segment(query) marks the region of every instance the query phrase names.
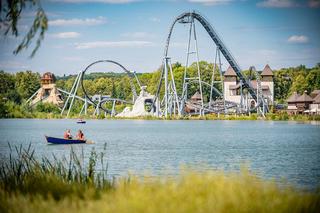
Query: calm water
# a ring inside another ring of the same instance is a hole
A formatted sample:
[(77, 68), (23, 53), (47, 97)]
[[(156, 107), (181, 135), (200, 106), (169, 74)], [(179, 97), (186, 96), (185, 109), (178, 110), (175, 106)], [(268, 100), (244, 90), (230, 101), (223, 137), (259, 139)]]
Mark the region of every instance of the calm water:
[(246, 163), (250, 165), (250, 169), (265, 178), (275, 179), (280, 182), (284, 177), (290, 183), (298, 187), (313, 189), (320, 185), (320, 123), (310, 124), (301, 124), (293, 122), (236, 121), (151, 121), (129, 120), (88, 120), (86, 125), (76, 124), (75, 120), (0, 120), (0, 159), (4, 161), (9, 152), (8, 143), (16, 145), (22, 144), (26, 146), (31, 143), (39, 156), (45, 155), (50, 157), (53, 153), (59, 157), (69, 154), (72, 145), (46, 145), (44, 135), (57, 136), (62, 136), (65, 129), (70, 128), (74, 134), (80, 127), (87, 137), (96, 143), (91, 145), (84, 144), (72, 146), (78, 153), (83, 149), (86, 157), (93, 147), (98, 151), (102, 150), (105, 143), (107, 143), (108, 174), (112, 176), (120, 176), (127, 175), (128, 171), (135, 174), (142, 174), (146, 172), (157, 175), (163, 173), (176, 174), (182, 165), (190, 165), (205, 169), (223, 169), (227, 171), (239, 170), (240, 166)]

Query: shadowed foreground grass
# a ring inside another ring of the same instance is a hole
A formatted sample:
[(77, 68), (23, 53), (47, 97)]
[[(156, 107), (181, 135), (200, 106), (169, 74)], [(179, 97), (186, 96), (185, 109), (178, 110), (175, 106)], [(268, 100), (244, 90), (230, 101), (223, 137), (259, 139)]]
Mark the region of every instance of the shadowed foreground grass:
[(139, 177), (121, 178), (109, 182), (101, 172), (96, 172), (98, 168), (96, 162), (104, 155), (99, 155), (93, 150), (87, 166), (85, 167), (80, 163), (79, 158), (72, 151), (68, 161), (64, 162), (56, 159), (54, 163), (45, 158), (40, 161), (35, 160), (30, 149), (25, 150), (18, 148), (19, 156), (2, 165), (0, 169), (0, 212), (319, 212), (320, 206), (320, 192), (305, 192), (289, 187), (279, 187), (276, 183), (263, 180), (244, 169), (240, 172), (230, 173), (225, 173), (217, 171), (197, 172), (190, 170), (183, 170), (177, 177)]

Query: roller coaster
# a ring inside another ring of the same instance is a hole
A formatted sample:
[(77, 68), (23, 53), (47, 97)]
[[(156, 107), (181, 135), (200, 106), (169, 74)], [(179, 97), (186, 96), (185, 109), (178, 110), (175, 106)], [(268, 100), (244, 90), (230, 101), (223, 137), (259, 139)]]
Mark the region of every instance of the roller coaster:
[[(261, 87), (260, 76), (253, 66), (249, 70), (253, 72), (257, 80), (257, 89), (253, 88), (250, 79), (246, 79), (234, 57), (205, 17), (194, 11), (192, 12), (186, 12), (176, 17), (170, 27), (165, 46), (160, 77), (157, 87), (156, 93), (152, 102), (152, 108), (156, 108), (157, 116), (161, 116), (166, 117), (174, 115), (182, 116), (189, 114), (194, 114), (203, 115), (207, 113), (228, 113), (231, 111), (238, 113), (247, 113), (255, 109), (262, 117), (268, 110), (268, 105), (266, 99), (263, 95)], [(141, 86), (136, 74), (128, 70), (120, 63), (110, 60), (100, 60), (92, 63), (86, 67), (83, 71), (79, 72), (69, 92), (58, 88), (59, 91), (67, 95), (64, 105), (61, 111), (62, 116), (67, 109), (67, 118), (76, 99), (84, 102), (79, 115), (82, 113), (87, 114), (88, 105), (93, 105), (95, 108), (94, 114), (99, 115), (101, 110), (108, 114), (115, 115), (115, 104), (118, 102), (128, 104), (134, 104), (137, 97), (137, 93), (133, 81), (136, 80), (138, 85)], [(129, 77), (129, 81), (133, 96), (131, 101), (114, 98), (108, 95), (98, 94), (90, 95), (87, 91), (83, 83), (85, 74), (92, 66), (101, 63), (111, 63), (121, 68)], [(174, 73), (169, 55), (169, 49), (172, 34), (177, 23), (189, 25), (187, 51), (183, 79), (182, 92), (178, 94), (174, 77)], [(211, 82), (206, 82), (202, 80), (199, 62), (199, 57), (198, 42), (196, 28), (196, 20), (203, 27), (215, 45), (215, 55), (212, 73)], [(224, 85), (222, 69), (221, 54), (236, 73), (240, 83), (241, 100), (240, 104), (225, 100), (224, 94)], [(196, 65), (197, 71), (193, 77), (188, 69), (191, 55), (195, 55)], [(197, 101), (190, 101), (190, 96), (189, 91), (190, 85), (197, 85)], [(244, 104), (244, 97), (242, 92), (245, 88), (248, 92), (247, 99), (254, 100), (255, 106), (248, 107), (248, 104)], [(80, 84), (85, 97), (79, 97), (77, 94)], [(203, 93), (209, 91), (209, 100), (205, 101)], [(221, 79), (216, 81), (215, 74), (218, 70)], [(107, 109), (106, 104), (112, 101), (112, 109)], [(193, 42), (194, 50), (191, 50), (191, 43)], [(164, 86), (164, 94), (162, 95), (161, 91)], [(220, 83), (220, 89), (218, 89)]]
[[(83, 112), (86, 116), (87, 110), (89, 104), (95, 106), (94, 115), (99, 115), (101, 109), (106, 115), (107, 113), (113, 116), (116, 114), (115, 107), (115, 103), (133, 104), (137, 98), (137, 94), (136, 89), (134, 84), (134, 80), (136, 80), (138, 85), (141, 87), (140, 83), (137, 77), (135, 72), (131, 72), (118, 62), (111, 60), (99, 60), (94, 62), (89, 65), (82, 71), (78, 74), (69, 93), (60, 89), (58, 90), (66, 94), (67, 94), (67, 98), (61, 111), (61, 115), (63, 115), (65, 110), (68, 110), (66, 116), (68, 117), (72, 108), (75, 99), (77, 99), (84, 102), (81, 110), (79, 114), (80, 116)], [(93, 66), (102, 63), (110, 63), (115, 65), (121, 68), (123, 72), (125, 72), (129, 78), (129, 82), (131, 87), (132, 93), (133, 94), (132, 101), (129, 101), (117, 98), (111, 97), (110, 95), (96, 94), (92, 95), (88, 93), (84, 85), (84, 77), (86, 72)], [(80, 97), (77, 95), (80, 86), (80, 84), (85, 97)], [(110, 109), (106, 108), (106, 104), (112, 101), (112, 108)]]
[[(165, 46), (162, 70), (155, 98), (161, 100), (161, 102), (162, 115), (166, 117), (176, 114), (181, 115), (186, 114), (186, 106), (192, 107), (198, 114), (202, 115), (206, 113), (228, 113), (228, 109), (232, 108), (236, 108), (238, 112), (243, 111), (243, 107), (238, 104), (230, 102), (225, 100), (224, 96), (223, 85), (220, 92), (215, 86), (216, 83), (223, 84), (221, 64), (221, 53), (235, 72), (240, 81), (241, 87), (241, 91), (246, 88), (248, 91), (251, 99), (255, 100), (256, 104), (252, 110), (257, 110), (263, 117), (268, 108), (267, 104), (261, 90), (261, 85), (258, 74), (253, 67), (252, 70), (257, 77), (258, 87), (257, 91), (254, 89), (250, 81), (245, 78), (241, 71), (240, 67), (232, 55), (214, 29), (207, 20), (207, 19), (198, 13), (194, 11), (192, 12), (186, 12), (176, 17), (170, 27)], [(171, 61), (171, 59), (168, 55), (171, 37), (175, 26), (178, 23), (189, 25), (189, 32), (186, 57), (185, 67), (183, 79), (182, 93), (178, 94), (175, 83)], [(202, 81), (199, 63), (199, 57), (198, 44), (196, 30), (195, 19), (199, 22), (206, 31), (216, 46), (216, 52), (211, 81), (210, 85), (206, 82)], [(188, 102), (188, 88), (191, 83), (197, 83), (200, 96), (198, 102), (194, 103)], [(192, 76), (188, 75), (189, 58), (191, 54), (195, 54), (197, 67), (197, 76)], [(204, 86), (208, 86), (210, 87), (210, 95), (209, 102), (205, 104), (203, 96)], [(220, 75), (220, 81), (215, 81), (215, 72), (218, 67)], [(221, 98), (214, 101), (212, 100), (213, 92), (219, 95)], [(163, 81), (164, 79), (164, 95), (161, 99), (160, 94)], [(194, 51), (190, 50), (192, 39), (194, 43)]]

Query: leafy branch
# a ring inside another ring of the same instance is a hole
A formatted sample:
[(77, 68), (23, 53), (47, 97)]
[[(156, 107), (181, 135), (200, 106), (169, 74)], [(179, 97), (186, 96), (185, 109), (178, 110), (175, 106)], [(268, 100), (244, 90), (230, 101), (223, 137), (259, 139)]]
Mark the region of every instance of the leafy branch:
[(27, 4), (32, 6), (30, 7), (37, 7), (37, 12), (33, 21), (32, 25), (20, 44), (16, 48), (13, 52), (16, 55), (22, 51), (23, 49), (27, 49), (30, 45), (36, 36), (38, 35), (35, 46), (31, 53), (30, 57), (33, 57), (39, 48), (46, 32), (48, 28), (48, 19), (41, 5), (39, 0), (5, 0), (0, 2), (0, 28), (6, 28), (4, 35), (8, 35), (11, 32), (16, 38), (19, 34), (18, 24), (21, 17), (21, 12), (26, 9)]

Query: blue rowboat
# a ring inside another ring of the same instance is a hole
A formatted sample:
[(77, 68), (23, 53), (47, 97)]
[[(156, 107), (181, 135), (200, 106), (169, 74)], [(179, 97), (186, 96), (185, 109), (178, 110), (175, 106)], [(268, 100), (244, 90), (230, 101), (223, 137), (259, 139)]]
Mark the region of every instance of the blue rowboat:
[(75, 144), (86, 143), (86, 140), (69, 139), (59, 138), (52, 137), (46, 136), (45, 136), (48, 143), (55, 144)]
[(78, 120), (77, 123), (80, 124), (85, 124), (87, 122), (84, 120)]

